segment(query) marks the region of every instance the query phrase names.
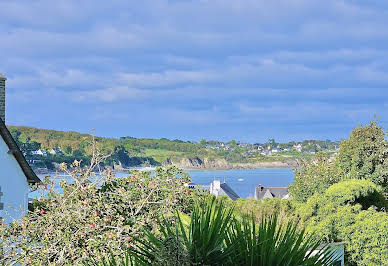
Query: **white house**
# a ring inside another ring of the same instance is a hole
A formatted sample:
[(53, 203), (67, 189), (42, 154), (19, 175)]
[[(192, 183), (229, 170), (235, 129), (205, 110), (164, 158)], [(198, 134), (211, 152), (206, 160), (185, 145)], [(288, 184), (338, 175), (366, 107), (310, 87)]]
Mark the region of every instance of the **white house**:
[(221, 195), (225, 195), (231, 199), (234, 200), (241, 198), (232, 190), (233, 189), (224, 182), (222, 184), (220, 180), (214, 180), (210, 185), (209, 192), (217, 197)]
[(302, 145), (300, 144), (296, 145), (294, 145), (293, 148), (298, 152), (302, 152)]
[(6, 126), (4, 122), (5, 116), (5, 78), (0, 73), (0, 192), (0, 217), (5, 218), (5, 221), (8, 222), (21, 217), (28, 211), (28, 194), (31, 190), (29, 184), (38, 183), (41, 181), (40, 180), (33, 171), (26, 160)]
[(47, 152), (43, 149), (38, 149), (40, 150), (32, 151), (31, 153), (32, 155), (36, 155), (47, 156)]

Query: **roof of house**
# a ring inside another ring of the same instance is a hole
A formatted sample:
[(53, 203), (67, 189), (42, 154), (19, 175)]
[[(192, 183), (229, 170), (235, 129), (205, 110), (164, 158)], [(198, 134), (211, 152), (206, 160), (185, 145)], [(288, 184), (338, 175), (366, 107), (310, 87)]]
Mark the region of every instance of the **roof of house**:
[(288, 195), (288, 187), (269, 187), (257, 186), (255, 189), (255, 197), (256, 199), (271, 198), (279, 198), (281, 199)]
[(225, 183), (221, 183), (220, 185), (221, 191), (220, 189), (219, 195), (225, 195), (229, 197), (230, 199), (235, 200), (239, 198), (240, 198), (232, 189), (230, 186)]
[(2, 75), (4, 74), (0, 73), (0, 79), (7, 79)]
[(26, 178), (28, 183), (40, 183), (41, 181), (33, 171), (29, 164), (27, 162), (24, 156), (17, 145), (11, 134), (4, 123), (0, 117), (0, 134), (4, 141), (7, 145), (9, 149), (8, 153), (13, 155), (17, 161), (23, 172)]

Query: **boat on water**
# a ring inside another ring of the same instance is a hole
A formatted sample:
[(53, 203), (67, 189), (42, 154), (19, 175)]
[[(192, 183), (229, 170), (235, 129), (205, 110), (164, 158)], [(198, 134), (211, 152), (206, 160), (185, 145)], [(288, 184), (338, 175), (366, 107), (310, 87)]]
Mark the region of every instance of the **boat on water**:
[(237, 181), (242, 182), (245, 180), (243, 178), (239, 178), (238, 180), (237, 178)]

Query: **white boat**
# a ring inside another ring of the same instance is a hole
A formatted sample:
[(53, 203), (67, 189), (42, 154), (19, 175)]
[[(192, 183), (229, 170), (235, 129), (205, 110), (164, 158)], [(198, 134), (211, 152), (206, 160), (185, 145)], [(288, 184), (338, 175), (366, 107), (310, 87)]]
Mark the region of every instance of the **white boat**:
[(242, 182), (245, 180), (243, 178), (239, 178), (238, 180), (237, 178), (237, 181)]

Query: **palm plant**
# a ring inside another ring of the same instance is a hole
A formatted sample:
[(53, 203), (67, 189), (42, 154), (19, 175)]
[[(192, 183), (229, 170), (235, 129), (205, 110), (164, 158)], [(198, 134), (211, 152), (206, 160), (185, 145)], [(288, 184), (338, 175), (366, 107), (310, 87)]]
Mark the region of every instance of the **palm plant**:
[(136, 239), (136, 246), (128, 250), (125, 258), (119, 263), (112, 257), (94, 265), (107, 265), (111, 266), (122, 265), (207, 265), (291, 265), (331, 265), (335, 258), (334, 251), (327, 246), (319, 249), (318, 253), (312, 252), (321, 246), (321, 241), (311, 236), (306, 236), (304, 229), (299, 231), (296, 224), (292, 223), (283, 224), (278, 222), (277, 216), (263, 218), (258, 225), (252, 216), (247, 219), (236, 219), (233, 215), (233, 209), (226, 207), (220, 202), (215, 199), (207, 200), (202, 206), (197, 205), (194, 209), (189, 222), (185, 222), (178, 212), (173, 223), (163, 218), (158, 221), (158, 235), (147, 230), (143, 239)]
[(297, 231), (297, 225), (291, 222), (284, 224), (278, 223), (277, 215), (266, 218), (262, 218), (261, 223), (257, 225), (252, 217), (246, 219), (234, 220), (232, 227), (226, 240), (226, 246), (233, 245), (233, 252), (229, 258), (228, 264), (233, 265), (253, 265), (257, 266), (276, 265), (331, 265), (335, 258), (335, 252), (328, 246), (322, 245), (321, 241), (313, 236), (306, 237), (305, 230)]
[(164, 265), (222, 265), (227, 261), (232, 251), (232, 246), (225, 246), (225, 240), (232, 224), (232, 209), (223, 207), (223, 203), (219, 202), (215, 199), (207, 200), (203, 207), (197, 205), (194, 209), (188, 226), (187, 227), (178, 212), (175, 218), (174, 226), (164, 218), (159, 223), (159, 229), (162, 236), (159, 238), (149, 231), (146, 232), (146, 240), (138, 240), (138, 250), (132, 253), (145, 263)]

